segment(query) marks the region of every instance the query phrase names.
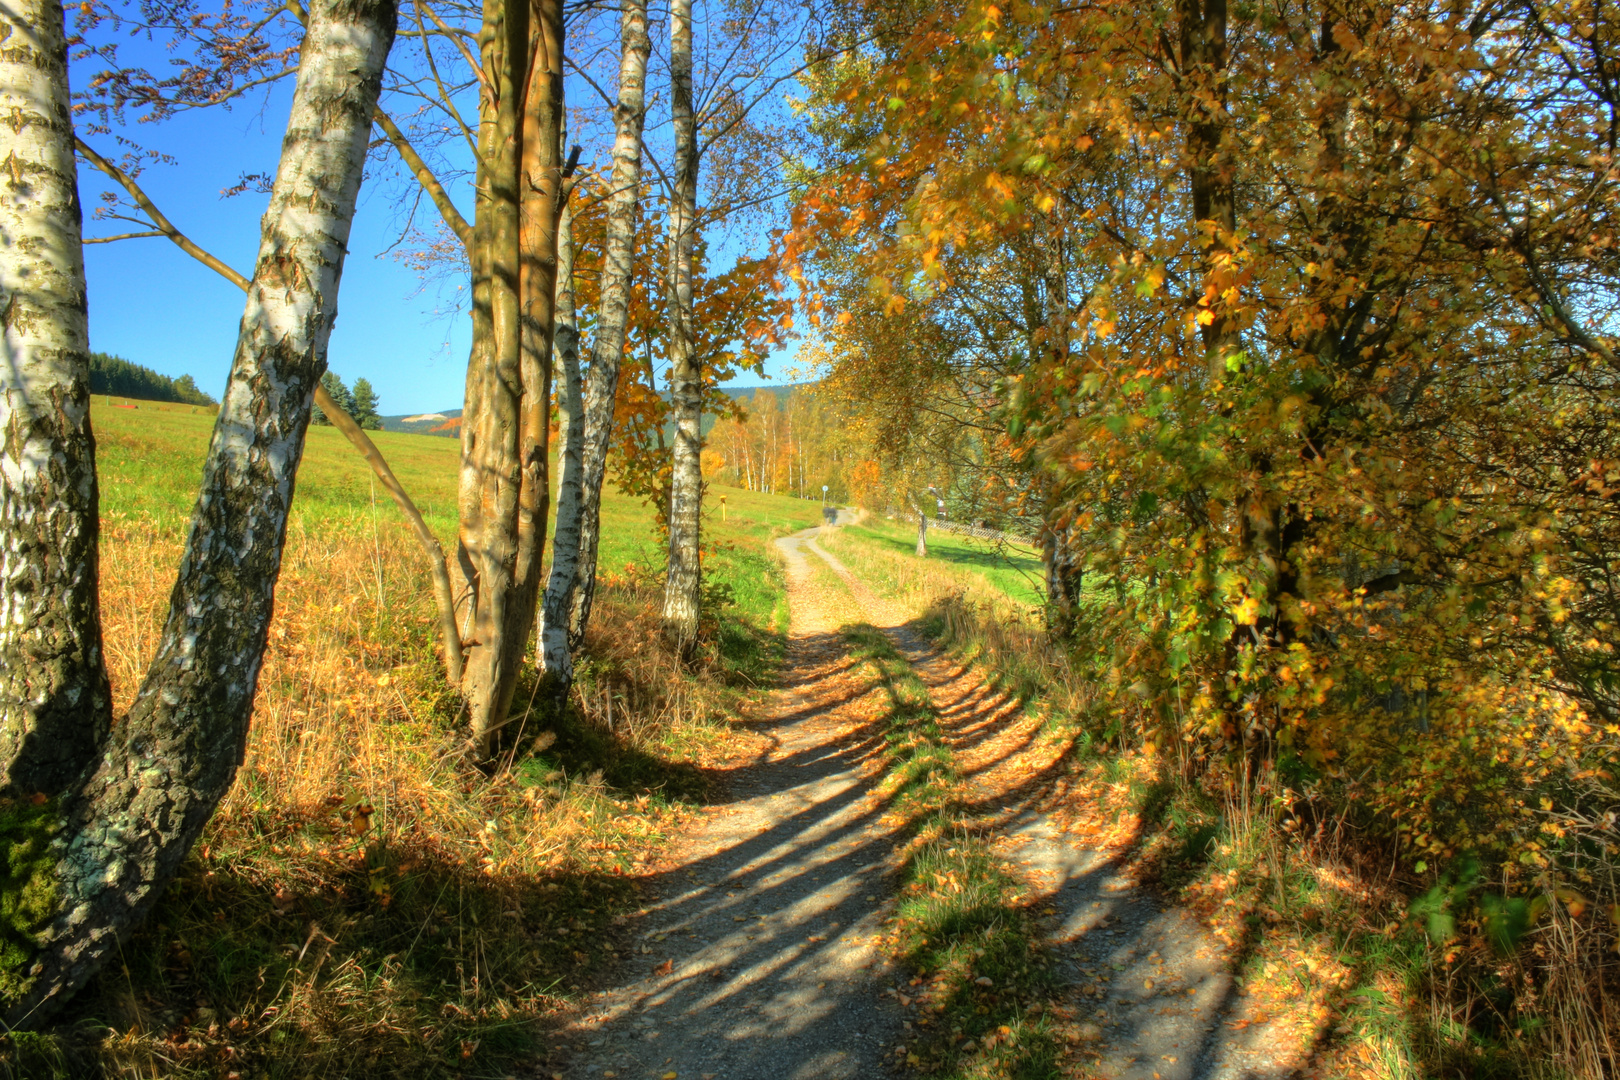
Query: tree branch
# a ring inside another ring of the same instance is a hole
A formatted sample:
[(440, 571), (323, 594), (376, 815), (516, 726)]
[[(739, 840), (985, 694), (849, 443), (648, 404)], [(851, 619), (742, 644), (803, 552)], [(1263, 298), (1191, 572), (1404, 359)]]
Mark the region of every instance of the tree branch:
[(75, 147), (93, 166), (111, 178), (126, 190), (143, 212), (147, 214), (156, 228), (184, 251), (245, 291), (250, 287), (248, 279), (216, 257), (200, 247), (179, 231), (155, 205), (132, 177), (122, 169), (105, 159), (75, 134)]
[(104, 237), (90, 238), (82, 238), (82, 244), (108, 243), (127, 239), (165, 236), (169, 234), (159, 230), (146, 231), (127, 233)]
[[(313, 396), (316, 404), (362, 454), (383, 486), (390, 493), (430, 559), (445, 648), (446, 675), (451, 685), (459, 685), (463, 663), (463, 649), (455, 618), (452, 590), (442, 547), (378, 449), (357, 423), (333, 401), (318, 382)], [(159, 230), (125, 236), (165, 236), (186, 252), (246, 292), (251, 290), (250, 280), (183, 235), (155, 205), (131, 176), (103, 158), (75, 135), (76, 148), (93, 165), (119, 183), (152, 220)], [(108, 237), (102, 242), (126, 237)]]
[(442, 547), (380, 452), (356, 421), (335, 403), (322, 385), (317, 383), (314, 401), (364, 457), (379, 480), (392, 496), (430, 558), (434, 589), (445, 647), (445, 666), (447, 678), (452, 686), (460, 685), (464, 656), (454, 610), (453, 592)]
[(472, 242), (472, 229), (451, 200), (448, 193), (393, 120), (380, 107), (375, 111), (374, 118), (417, 180), (434, 202), (444, 221), (465, 247), (470, 249)]

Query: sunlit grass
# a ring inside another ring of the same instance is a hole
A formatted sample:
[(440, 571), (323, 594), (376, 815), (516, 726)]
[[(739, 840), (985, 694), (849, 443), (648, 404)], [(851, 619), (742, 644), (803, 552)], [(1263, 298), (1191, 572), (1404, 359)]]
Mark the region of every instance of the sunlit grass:
[[(602, 584), (571, 710), (543, 723), (532, 705), (533, 669), (521, 680), (507, 768), (490, 776), (469, 757), (455, 692), (442, 678), (426, 558), (360, 457), (334, 429), (312, 428), (300, 471), (254, 718), (239, 777), (174, 885), (110, 968), (75, 1003), (59, 1035), (0, 1048), (0, 1064), (31, 1076), (242, 1077), (499, 1075), (544, 1059), (539, 1026), (621, 949), (612, 920), (639, 904), (636, 880), (709, 785), (703, 768), (747, 749), (749, 738), (731, 723), (780, 660), (786, 627), (785, 581), (766, 540), (820, 521), (818, 504), (745, 492), (704, 522), (711, 607), (698, 670), (681, 668), (656, 634), (664, 546), (648, 508), (608, 490), (603, 505)], [(103, 507), (102, 588), (106, 652), (118, 707), (127, 706), (155, 648), (214, 417), (186, 406), (111, 407), (99, 396), (93, 404)], [(375, 432), (374, 438), (444, 545), (455, 537), (456, 440)]]
[(954, 1078), (1002, 1077), (1036, 1080), (1055, 1077), (1059, 1057), (1055, 1033), (1041, 1006), (1053, 987), (1040, 937), (1021, 901), (1017, 885), (961, 805), (962, 782), (927, 689), (885, 634), (870, 626), (855, 623), (841, 630), (854, 655), (864, 661), (886, 703), (884, 736), (887, 771), (881, 786), (893, 812), (904, 816), (910, 836), (903, 855), (900, 898), (892, 923), (896, 947), (911, 968), (920, 1010), (916, 1037), (902, 1048), (903, 1062), (928, 1074)]
[(1022, 544), (978, 540), (932, 528), (927, 535), (927, 557), (915, 555), (916, 525), (865, 514), (858, 524), (843, 527), (822, 542), (880, 595), (923, 610), (940, 595), (963, 595), (977, 602), (990, 603), (1007, 612), (1029, 612), (1042, 604), (1040, 554)]

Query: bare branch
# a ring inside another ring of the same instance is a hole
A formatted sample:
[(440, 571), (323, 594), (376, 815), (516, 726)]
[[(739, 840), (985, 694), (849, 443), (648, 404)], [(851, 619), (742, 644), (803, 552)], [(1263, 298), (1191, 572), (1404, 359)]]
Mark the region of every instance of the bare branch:
[(472, 242), (472, 229), (451, 200), (449, 194), (394, 121), (380, 108), (373, 114), (376, 121), (417, 180), (433, 200), (445, 223), (464, 246), (470, 249)]
[(111, 242), (136, 238), (157, 237), (167, 236), (168, 234), (159, 230), (153, 230), (120, 234), (111, 236), (94, 238), (86, 237), (82, 239), (82, 243), (87, 244), (109, 243)]
[[(317, 383), (314, 401), (360, 452), (410, 524), (431, 563), (444, 640), (446, 673), (451, 685), (459, 684), (463, 659), (463, 651), (455, 619), (451, 586), (442, 547), (380, 452), (357, 423), (334, 402), (322, 386)], [(166, 236), (183, 250), (246, 292), (251, 291), (251, 281), (189, 239), (175, 227), (128, 174), (102, 157), (76, 136), (75, 141), (78, 151), (98, 169), (119, 182), (160, 230), (105, 239), (98, 242), (137, 236)]]
[(108, 161), (76, 135), (74, 139), (77, 151), (96, 168), (111, 178), (126, 190), (142, 211), (147, 214), (161, 235), (166, 236), (189, 255), (213, 269), (245, 291), (250, 287), (248, 279), (181, 233), (154, 204), (134, 179), (122, 169)]

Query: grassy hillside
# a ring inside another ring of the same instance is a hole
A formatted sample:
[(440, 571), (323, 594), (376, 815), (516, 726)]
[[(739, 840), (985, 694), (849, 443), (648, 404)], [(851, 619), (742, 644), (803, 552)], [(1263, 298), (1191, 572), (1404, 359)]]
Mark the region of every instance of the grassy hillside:
[[(492, 778), (469, 759), (437, 657), (426, 561), (360, 458), (334, 429), (313, 429), (300, 473), (252, 731), (237, 781), (171, 891), (124, 949), (125, 966), (102, 975), (49, 1038), (0, 1043), (0, 1075), (241, 1078), (500, 1076), (541, 1067), (547, 1047), (538, 1039), (545, 1019), (590, 985), (593, 968), (630, 945), (613, 930), (614, 920), (638, 904), (638, 880), (655, 869), (664, 837), (714, 786), (709, 777), (756, 747), (734, 722), (780, 655), (786, 612), (782, 576), (765, 540), (819, 521), (818, 504), (732, 492), (726, 520), (707, 523), (710, 611), (704, 652), (696, 672), (676, 666), (656, 633), (662, 547), (647, 509), (610, 491), (604, 505), (603, 583), (572, 710), (559, 718), (533, 709), (533, 670), (524, 673), (507, 765)], [(129, 702), (155, 646), (213, 418), (180, 405), (113, 408), (94, 401), (104, 520), (102, 559), (106, 651), (119, 707)], [(380, 432), (374, 437), (443, 540), (454, 537), (455, 440)]]
[(916, 525), (868, 514), (857, 523), (822, 541), (881, 594), (905, 602), (920, 612), (942, 595), (955, 595), (1005, 611), (1023, 613), (1042, 604), (1042, 571), (1039, 553), (1024, 544), (988, 542), (931, 528), (927, 534), (927, 557), (916, 557)]
[[(97, 397), (92, 413), (97, 439), (104, 519), (135, 522), (164, 531), (181, 529), (190, 512), (214, 417), (190, 406), (143, 402), (137, 411), (118, 408)], [(370, 470), (340, 432), (330, 427), (311, 427), (299, 472), (292, 516), (293, 531), (347, 531), (359, 524), (370, 530), (374, 500), (379, 529), (403, 525), (388, 495), (374, 487)], [(716, 511), (705, 518), (704, 536), (711, 549), (711, 570), (729, 581), (737, 559), (764, 552), (763, 538), (820, 524), (820, 503), (727, 489), (728, 505), (725, 522)], [(457, 440), (383, 431), (369, 433), (447, 549), (455, 536)], [(647, 506), (612, 489), (611, 480), (603, 498), (601, 567), (609, 574), (623, 574), (629, 565), (649, 574), (663, 565), (663, 544)]]

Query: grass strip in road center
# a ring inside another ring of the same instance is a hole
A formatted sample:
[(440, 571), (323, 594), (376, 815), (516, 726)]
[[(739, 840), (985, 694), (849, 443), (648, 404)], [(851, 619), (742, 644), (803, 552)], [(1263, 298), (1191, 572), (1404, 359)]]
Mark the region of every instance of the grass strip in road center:
[(882, 630), (856, 623), (841, 628), (854, 656), (865, 662), (886, 698), (884, 791), (892, 812), (904, 816), (911, 837), (903, 852), (900, 898), (890, 924), (894, 947), (914, 972), (909, 988), (898, 992), (901, 1005), (916, 1010), (906, 1045), (895, 1056), (925, 1074), (950, 1078), (1008, 1078), (1042, 1080), (1058, 1075), (1057, 1035), (1045, 1004), (1052, 985), (1036, 925), (1020, 903), (1020, 890), (962, 804), (963, 783), (927, 688)]

